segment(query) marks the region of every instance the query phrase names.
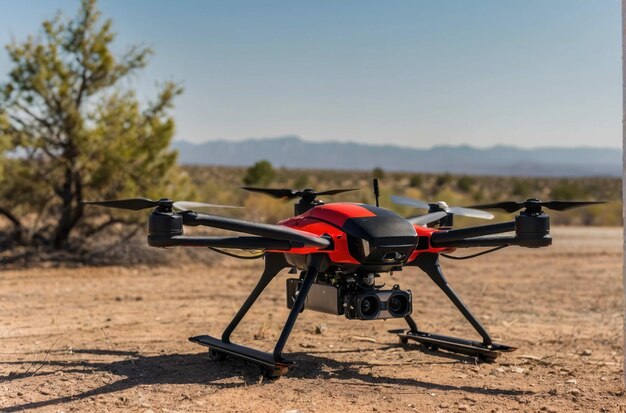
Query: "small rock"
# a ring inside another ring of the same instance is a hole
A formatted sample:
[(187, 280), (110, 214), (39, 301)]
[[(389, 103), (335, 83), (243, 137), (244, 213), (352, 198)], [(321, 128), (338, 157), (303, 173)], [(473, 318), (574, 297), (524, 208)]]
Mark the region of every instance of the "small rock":
[(581, 354), (584, 356), (588, 356), (592, 355), (592, 350), (590, 349), (585, 349)]
[(554, 396), (558, 394), (558, 392), (556, 388), (555, 388), (548, 390), (548, 394), (552, 395)]
[(575, 379), (570, 379), (568, 380), (564, 383), (569, 384), (573, 384), (573, 385), (577, 384), (577, 380)]
[(469, 406), (465, 404), (459, 404), (458, 407), (458, 409), (462, 411), (466, 411), (469, 410)]
[(580, 389), (576, 388), (575, 388), (570, 391), (570, 392), (572, 395), (577, 396), (581, 394), (583, 392)]
[(513, 367), (512, 366), (511, 371), (515, 373), (521, 374), (525, 372), (525, 369), (520, 367)]
[(449, 407), (450, 406), (449, 404), (444, 402), (445, 403), (441, 403), (439, 406), (439, 408), (445, 409)]
[(300, 347), (305, 348), (316, 348), (317, 346), (315, 344), (311, 343), (300, 343)]
[(461, 373), (454, 376), (457, 378), (464, 379), (468, 377), (468, 375), (463, 373)]
[(326, 324), (324, 323), (319, 323), (321, 324), (317, 324), (315, 328), (315, 333), (318, 334), (324, 334), (327, 330), (328, 329)]

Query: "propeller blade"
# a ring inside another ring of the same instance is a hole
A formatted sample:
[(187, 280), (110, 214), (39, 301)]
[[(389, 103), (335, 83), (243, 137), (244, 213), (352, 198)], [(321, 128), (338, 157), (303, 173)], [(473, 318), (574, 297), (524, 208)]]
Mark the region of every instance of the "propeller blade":
[(469, 208), (488, 209), (501, 209), (507, 212), (512, 213), (524, 208), (539, 208), (544, 207), (548, 209), (559, 211), (563, 211), (588, 205), (600, 204), (607, 203), (604, 201), (541, 201), (534, 199), (529, 199), (523, 202), (507, 201), (489, 204), (473, 206)]
[(422, 226), (435, 222), (447, 216), (447, 213), (443, 211), (438, 211), (440, 212), (436, 212), (410, 218), (407, 220), (412, 224)]
[(186, 201), (178, 201), (173, 203), (173, 207), (181, 211), (192, 210), (200, 208), (243, 208), (242, 206), (220, 205), (200, 202)]
[(476, 209), (461, 207), (449, 207), (446, 211), (453, 214), (458, 216), (462, 216), (474, 218), (487, 219), (489, 220), (494, 218), (494, 215), (490, 213)]
[(392, 202), (398, 205), (408, 206), (416, 208), (425, 209), (430, 209), (430, 205), (426, 202), (406, 197), (393, 195), (391, 198)]
[(316, 195), (334, 195), (346, 192), (354, 191), (358, 189), (359, 188), (350, 188), (346, 189), (336, 189), (319, 192), (316, 192)]
[(511, 213), (515, 212), (524, 207), (524, 202), (506, 201), (504, 202), (500, 202), (488, 204), (476, 205), (471, 206), (468, 208), (483, 209), (501, 209), (507, 212)]
[(246, 191), (257, 192), (267, 194), (276, 198), (284, 198), (291, 199), (299, 197), (315, 197), (321, 195), (333, 195), (345, 192), (353, 191), (358, 188), (340, 189), (334, 189), (318, 192), (311, 189), (307, 189), (299, 191), (294, 190), (285, 188), (267, 188), (245, 187), (240, 187)]
[(285, 198), (292, 199), (298, 196), (296, 192), (290, 189), (281, 189), (267, 188), (245, 187), (240, 188), (247, 191), (254, 192), (262, 193), (278, 198)]
[(156, 201), (145, 198), (131, 198), (129, 199), (112, 200), (100, 201), (82, 201), (83, 204), (88, 204), (101, 206), (115, 208), (133, 210), (138, 210), (145, 209), (158, 206), (160, 201)]
[(542, 205), (549, 209), (559, 211), (563, 211), (567, 210), (588, 205), (601, 204), (607, 203), (604, 201), (547, 201), (542, 203)]

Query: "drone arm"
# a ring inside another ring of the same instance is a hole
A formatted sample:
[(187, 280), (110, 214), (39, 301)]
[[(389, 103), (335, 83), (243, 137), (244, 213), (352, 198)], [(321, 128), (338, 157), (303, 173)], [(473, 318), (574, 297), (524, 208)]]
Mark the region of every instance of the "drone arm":
[(330, 241), (324, 238), (315, 236), (305, 232), (282, 226), (252, 222), (243, 220), (212, 215), (195, 213), (191, 211), (181, 213), (184, 225), (195, 226), (199, 225), (255, 235), (262, 237), (266, 237), (276, 241), (279, 240), (290, 242), (292, 247), (314, 247), (322, 249), (330, 246)]
[(464, 240), (468, 238), (472, 238), (508, 232), (515, 231), (516, 227), (515, 221), (510, 221), (508, 222), (479, 226), (478, 226), (434, 232), (431, 237), (431, 241), (432, 245), (454, 241)]
[(506, 237), (488, 237), (461, 239), (443, 240), (431, 239), (431, 245), (436, 248), (459, 248), (482, 247), (493, 247), (514, 245), (518, 246), (535, 248), (538, 247), (542, 247), (551, 245), (552, 239), (550, 235), (541, 235), (543, 236), (531, 237), (505, 236)]
[(287, 251), (294, 247), (291, 241), (274, 239), (263, 237), (244, 237), (240, 236), (226, 237), (198, 237), (179, 235), (181, 236), (166, 237), (148, 236), (148, 245), (155, 247), (171, 247), (175, 246), (192, 247), (207, 247), (222, 248), (245, 249), (257, 249)]

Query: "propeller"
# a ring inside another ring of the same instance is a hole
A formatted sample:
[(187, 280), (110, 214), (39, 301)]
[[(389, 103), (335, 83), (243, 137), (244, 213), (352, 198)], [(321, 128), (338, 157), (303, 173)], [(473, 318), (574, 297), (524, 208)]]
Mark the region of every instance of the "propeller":
[(220, 205), (200, 202), (184, 201), (177, 201), (175, 202), (167, 198), (163, 198), (157, 201), (145, 198), (129, 198), (129, 199), (94, 201), (82, 201), (82, 204), (87, 204), (115, 208), (133, 210), (139, 210), (156, 207), (173, 208), (181, 211), (207, 207), (228, 208), (242, 208), (238, 206)]
[(334, 189), (318, 192), (309, 188), (298, 191), (291, 189), (281, 188), (283, 189), (273, 188), (240, 187), (241, 189), (252, 192), (257, 192), (266, 194), (276, 198), (280, 198), (293, 199), (298, 197), (303, 198), (315, 199), (315, 197), (325, 195), (333, 195), (356, 190), (359, 188), (339, 189)]
[(461, 207), (450, 207), (444, 202), (439, 202), (430, 204), (423, 201), (401, 196), (394, 196), (390, 197), (394, 203), (399, 205), (408, 206), (421, 209), (427, 209), (430, 211), (443, 211), (447, 213), (452, 213), (453, 215), (484, 219), (494, 219), (493, 215), (487, 212), (476, 209)]
[(438, 211), (440, 212), (435, 212), (415, 217), (409, 218), (408, 217), (408, 221), (412, 224), (421, 226), (425, 226), (431, 223), (438, 221), (446, 216), (448, 212), (442, 211)]
[(559, 211), (563, 211), (583, 206), (606, 203), (606, 201), (541, 201), (537, 199), (528, 199), (525, 201), (518, 202), (514, 201), (508, 201), (471, 206), (470, 208), (487, 209), (501, 209), (507, 212), (512, 213), (525, 208), (529, 210), (529, 212), (539, 212), (542, 207), (553, 210)]

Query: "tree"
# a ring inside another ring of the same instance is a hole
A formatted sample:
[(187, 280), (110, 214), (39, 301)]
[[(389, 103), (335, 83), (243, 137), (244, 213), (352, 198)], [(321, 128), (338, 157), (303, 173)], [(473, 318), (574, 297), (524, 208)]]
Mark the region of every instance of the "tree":
[(268, 185), (272, 181), (275, 176), (275, 171), (272, 165), (268, 160), (262, 160), (257, 162), (252, 166), (247, 169), (246, 174), (243, 179), (244, 184), (249, 185)]
[(7, 82), (0, 84), (0, 216), (7, 219), (12, 229), (4, 238), (18, 244), (67, 249), (77, 245), (80, 239), (94, 234), (123, 219), (116, 215), (86, 223), (86, 212), (81, 202), (86, 199), (98, 199), (142, 195), (160, 197), (164, 188), (177, 180), (176, 153), (168, 149), (174, 132), (174, 121), (168, 114), (174, 98), (183, 91), (178, 85), (170, 82), (161, 85), (156, 99), (142, 106), (132, 89), (125, 88), (122, 81), (146, 66), (151, 49), (132, 45), (123, 56), (115, 56), (110, 48), (115, 38), (111, 20), (103, 20), (94, 0), (83, 0), (76, 18), (67, 19), (60, 15), (43, 22), (41, 36), (30, 36), (21, 43), (15, 41), (6, 46), (12, 66)]

